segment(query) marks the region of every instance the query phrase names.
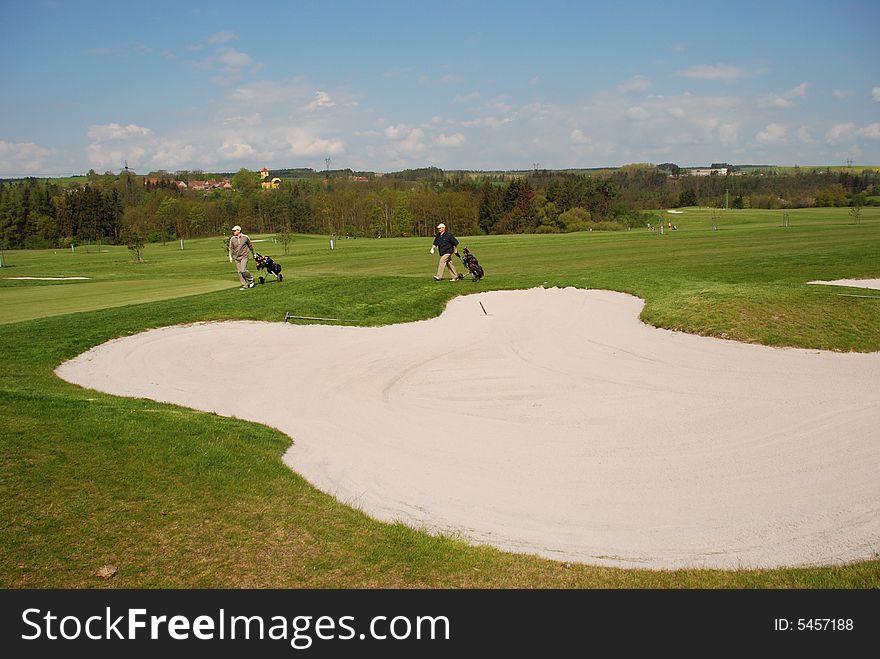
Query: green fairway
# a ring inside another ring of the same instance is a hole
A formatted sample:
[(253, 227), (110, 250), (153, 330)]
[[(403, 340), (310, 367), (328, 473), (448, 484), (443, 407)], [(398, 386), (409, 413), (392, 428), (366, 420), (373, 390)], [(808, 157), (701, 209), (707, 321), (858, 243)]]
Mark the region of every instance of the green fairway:
[[(437, 259), (429, 254), (430, 238), (337, 240), (332, 251), (327, 236), (296, 236), (288, 254), (268, 236), (253, 236), (256, 248), (283, 265), (284, 280), (242, 291), (219, 238), (146, 246), (143, 263), (135, 264), (125, 248), (106, 246), (75, 250), (5, 251), (0, 277), (0, 342), (5, 349), (0, 391), (0, 423), (4, 429), (0, 470), (0, 586), (7, 588), (157, 588), (320, 587), (381, 588), (444, 587), (527, 588), (880, 588), (880, 559), (841, 566), (734, 571), (687, 570), (669, 571), (627, 570), (567, 564), (465, 544), (454, 538), (432, 536), (404, 526), (380, 523), (314, 489), (280, 462), (292, 439), (268, 427), (148, 401), (114, 397), (69, 385), (52, 373), (57, 364), (107, 340), (159, 326), (219, 319), (281, 320), (285, 314), (344, 318), (370, 326), (436, 317), (454, 295), (473, 291), (558, 286), (619, 290), (644, 298), (644, 322), (694, 333), (770, 345), (861, 352), (880, 350), (880, 299), (840, 295), (865, 291), (807, 284), (810, 280), (880, 278), (880, 208), (864, 207), (860, 224), (853, 224), (846, 208), (786, 210), (790, 226), (783, 226), (783, 211), (688, 209), (665, 217), (678, 226), (676, 231), (639, 230), (568, 234), (459, 237), (487, 270), (481, 282), (433, 282)], [(119, 567), (115, 577), (105, 582), (94, 573), (108, 563)], [(72, 282), (13, 279), (13, 277), (91, 277)], [(254, 376), (247, 385), (264, 387)]]
[(191, 281), (159, 279), (154, 280), (120, 281), (77, 283), (64, 284), (59, 282), (51, 286), (21, 286), (0, 290), (0, 302), (3, 308), (0, 320), (3, 324), (47, 316), (66, 314), (76, 311), (88, 311), (111, 307), (155, 301), (184, 296), (205, 293), (238, 286), (238, 282), (228, 281), (197, 280)]

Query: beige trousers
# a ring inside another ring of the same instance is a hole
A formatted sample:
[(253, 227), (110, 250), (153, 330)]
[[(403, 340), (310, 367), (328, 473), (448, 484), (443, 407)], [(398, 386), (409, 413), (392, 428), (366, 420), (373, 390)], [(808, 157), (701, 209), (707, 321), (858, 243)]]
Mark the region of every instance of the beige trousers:
[(453, 265), (452, 261), (451, 261), (453, 254), (445, 254), (440, 257), (437, 273), (437, 278), (442, 278), (444, 273), (444, 269), (448, 268), (452, 275), (452, 278), (457, 278), (458, 274)]
[(242, 287), (247, 287), (255, 280), (247, 268), (249, 257), (246, 255), (245, 257), (235, 260), (236, 266), (240, 279)]

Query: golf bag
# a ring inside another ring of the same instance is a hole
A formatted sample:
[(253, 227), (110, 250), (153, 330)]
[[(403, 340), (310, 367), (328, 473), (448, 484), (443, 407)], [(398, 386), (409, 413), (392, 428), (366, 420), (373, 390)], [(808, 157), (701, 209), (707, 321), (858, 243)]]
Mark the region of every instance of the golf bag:
[(477, 281), (484, 276), (484, 271), (482, 267), (478, 262), (475, 256), (469, 252), (468, 248), (462, 248), (460, 256), (462, 262), (468, 269), (472, 277), (473, 281)]
[[(266, 269), (266, 276), (273, 274), (280, 283), (283, 279), (281, 273), (281, 265), (275, 262), (271, 257), (260, 255), (259, 253), (255, 253), (255, 258), (257, 265), (257, 271)], [(266, 277), (262, 276), (258, 277), (260, 284), (264, 284)]]

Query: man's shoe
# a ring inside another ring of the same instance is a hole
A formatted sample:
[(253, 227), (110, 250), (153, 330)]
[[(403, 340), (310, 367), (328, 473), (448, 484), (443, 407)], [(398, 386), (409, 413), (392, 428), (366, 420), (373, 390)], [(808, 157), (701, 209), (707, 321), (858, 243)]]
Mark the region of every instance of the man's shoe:
[(461, 273), (460, 272), (457, 276), (457, 279), (460, 280), (464, 279), (464, 275)]
[(240, 290), (247, 290), (247, 288), (243, 286), (238, 289)]
[(249, 283), (248, 289), (249, 288), (253, 288), (255, 285), (255, 281), (253, 280), (252, 279)]
[(441, 277), (435, 275), (433, 278), (436, 281), (440, 281), (441, 279)]

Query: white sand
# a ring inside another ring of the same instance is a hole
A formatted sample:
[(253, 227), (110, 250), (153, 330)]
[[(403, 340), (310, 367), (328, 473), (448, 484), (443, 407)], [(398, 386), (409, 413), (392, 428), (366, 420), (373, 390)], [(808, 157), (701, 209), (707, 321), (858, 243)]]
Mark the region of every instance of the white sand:
[[(162, 328), (104, 344), (57, 368), (62, 378), (103, 392), (154, 399), (267, 423), (295, 438), (284, 462), (319, 488), (377, 518), (450, 533), (468, 541), (565, 560), (624, 567), (675, 568), (689, 566), (736, 568), (837, 563), (876, 557), (880, 549), (880, 355), (769, 348), (657, 329), (638, 321), (643, 301), (621, 293), (567, 288), (483, 293), (456, 298), (437, 319), (380, 328), (302, 326), (280, 323), (224, 322)], [(231, 366), (245, 356), (250, 364), (245, 378)]]
[(841, 279), (828, 281), (822, 280), (818, 280), (807, 282), (810, 284), (816, 284), (842, 286), (871, 289), (880, 289), (880, 279)]

